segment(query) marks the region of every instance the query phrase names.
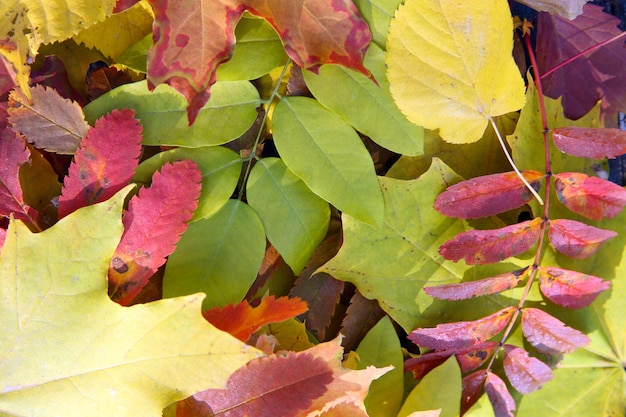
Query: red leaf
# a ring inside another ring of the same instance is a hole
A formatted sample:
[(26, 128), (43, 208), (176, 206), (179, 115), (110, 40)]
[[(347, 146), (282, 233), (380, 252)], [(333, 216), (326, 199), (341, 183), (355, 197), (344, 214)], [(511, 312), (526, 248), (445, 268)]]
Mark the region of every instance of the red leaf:
[(480, 370), (465, 376), (462, 380), (462, 387), (461, 410), (461, 415), (464, 415), (478, 400), (482, 394), (484, 382), (485, 382), (486, 374), (485, 370)]
[(405, 361), (404, 368), (405, 372), (412, 372), (414, 379), (420, 379), (431, 370), (447, 360), (450, 356), (455, 355), (463, 374), (474, 370), (481, 366), (491, 355), (494, 349), (498, 346), (498, 342), (486, 342), (478, 345), (452, 350), (438, 351), (426, 353), (416, 358), (410, 358)]
[(155, 172), (150, 188), (142, 188), (138, 195), (130, 200), (129, 209), (123, 217), (124, 231), (121, 240), (111, 260), (108, 276), (109, 292), (112, 299), (122, 305), (128, 304), (140, 291), (159, 267), (165, 263), (165, 258), (173, 252), (176, 244), (187, 227), (187, 223), (192, 217), (197, 205), (201, 187), (201, 174), (195, 162), (188, 160), (163, 165), (160, 172)]
[(554, 128), (552, 132), (553, 141), (556, 147), (563, 152), (573, 156), (596, 159), (613, 158), (622, 155), (626, 153), (626, 132), (618, 129), (600, 128), (568, 127)]
[[(515, 172), (507, 172), (478, 177), (455, 184), (439, 195), (434, 204), (434, 208), (446, 216), (468, 219), (479, 218), (497, 214), (521, 207), (534, 197)], [(540, 187), (539, 180), (545, 176), (537, 171), (523, 171), (524, 178), (538, 191)]]
[(426, 287), (423, 288), (424, 292), (431, 296), (439, 299), (456, 300), (468, 299), (474, 297), (497, 293), (516, 287), (526, 276), (527, 268), (522, 269), (492, 277), (468, 282)]
[(595, 300), (598, 295), (609, 288), (610, 282), (597, 277), (555, 267), (541, 267), (538, 269), (541, 292), (551, 301), (558, 305), (572, 309), (585, 307)]
[(207, 310), (202, 313), (207, 320), (216, 327), (229, 333), (243, 342), (247, 341), (253, 332), (266, 324), (283, 321), (303, 313), (307, 310), (307, 303), (297, 298), (280, 297), (276, 300), (274, 296), (269, 296), (262, 299), (258, 306), (252, 307), (247, 300), (245, 300), (235, 305), (230, 305), (223, 307), (217, 307)]
[[(607, 44), (569, 63), (541, 80), (544, 93), (553, 98), (562, 97), (565, 117), (574, 120), (580, 118), (591, 110), (598, 100), (602, 99), (602, 108), (606, 115), (605, 120), (612, 125), (617, 125), (617, 112), (626, 107), (626, 74), (623, 70), (626, 66), (626, 57), (621, 40)], [(545, 13), (540, 13), (537, 26), (537, 60), (540, 73), (544, 73), (561, 63), (587, 49), (620, 34), (619, 19), (602, 12), (602, 7), (588, 4), (583, 7), (583, 14), (572, 21)]]
[(615, 217), (623, 208), (626, 204), (626, 190), (622, 187), (612, 182), (596, 177), (590, 177), (583, 173), (571, 172), (555, 175), (555, 185), (558, 199), (570, 210), (587, 218), (594, 220), (598, 220)]
[(14, 88), (17, 84), (15, 77), (16, 75), (12, 65), (4, 56), (0, 56), (0, 96), (5, 94)]
[[(31, 69), (30, 79), (32, 84), (39, 84), (54, 89), (61, 97), (74, 101), (83, 107), (87, 104), (87, 100), (71, 84), (67, 70), (63, 61), (57, 55), (49, 55), (45, 57), (43, 65), (37, 69)], [(84, 130), (88, 129), (87, 125)]]
[(438, 325), (434, 328), (419, 328), (414, 331), (407, 337), (412, 341), (422, 347), (435, 350), (458, 349), (479, 344), (488, 340), (503, 330), (516, 309), (513, 307), (506, 307), (493, 314), (475, 321), (468, 321), (442, 324)]
[(537, 359), (529, 356), (525, 350), (515, 346), (509, 345), (504, 346), (505, 353), (503, 363), (505, 372), (512, 386), (519, 392), (523, 394), (528, 394), (538, 389), (544, 384), (555, 377), (549, 366)]
[(524, 252), (533, 246), (539, 237), (542, 221), (539, 217), (535, 219), (493, 230), (473, 230), (461, 233), (441, 246), (438, 252), (446, 259), (456, 261), (463, 259), (469, 265), (497, 263), (507, 258)]
[(484, 388), (492, 404), (494, 411), (496, 417), (514, 417), (514, 413), (516, 409), (515, 401), (507, 389), (506, 385), (502, 379), (495, 374), (487, 371), (487, 374)]
[(34, 223), (37, 217), (37, 212), (25, 203), (22, 189), (19, 177), (20, 167), (25, 163), (29, 161), (30, 153), (26, 146), (24, 141), (21, 136), (10, 128), (0, 128), (0, 217), (9, 217), (12, 213), (14, 218), (23, 220), (30, 223)]
[(129, 183), (137, 164), (141, 152), (142, 128), (134, 117), (134, 112), (128, 109), (116, 110), (96, 121), (95, 127), (90, 129), (77, 150), (65, 181), (58, 207), (59, 219), (79, 208), (106, 200)]
[(583, 333), (570, 327), (566, 326), (559, 320), (541, 310), (534, 308), (526, 308), (521, 310), (522, 314), (522, 330), (527, 340), (539, 351), (544, 353), (558, 355), (570, 352), (589, 343), (590, 339)]
[(230, 59), (235, 44), (234, 29), (244, 11), (265, 18), (274, 28), (282, 39), (288, 54), (298, 66), (315, 71), (324, 63), (337, 63), (370, 76), (362, 61), (371, 38), (368, 26), (360, 16), (354, 4), (348, 0), (305, 0), (295, 3), (290, 0), (277, 0), (270, 2), (259, 0), (227, 0), (215, 1), (193, 0), (152, 0), (155, 16), (154, 31), (154, 44), (148, 55), (148, 84), (151, 89), (162, 83), (168, 83), (182, 94), (190, 104), (187, 110), (190, 123), (194, 121), (199, 111), (209, 98), (211, 85), (215, 82), (217, 66)]
[(570, 257), (577, 259), (583, 259), (595, 253), (604, 242), (616, 236), (616, 232), (597, 228), (577, 221), (563, 219), (549, 220), (550, 227), (549, 230), (549, 239), (553, 247), (558, 251)]

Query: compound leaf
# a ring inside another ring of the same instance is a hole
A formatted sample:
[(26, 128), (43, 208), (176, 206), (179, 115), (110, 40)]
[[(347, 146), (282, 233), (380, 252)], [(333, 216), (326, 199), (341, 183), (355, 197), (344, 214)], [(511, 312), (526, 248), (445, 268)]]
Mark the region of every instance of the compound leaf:
[(608, 240), (617, 236), (617, 232), (597, 228), (577, 221), (564, 219), (549, 220), (549, 239), (552, 246), (558, 251), (566, 255), (576, 259), (583, 259), (588, 257), (597, 251), (602, 244)]
[(585, 274), (578, 272), (555, 267), (538, 267), (538, 274), (541, 292), (551, 301), (558, 305), (568, 308), (579, 308), (587, 306), (596, 299), (598, 295), (609, 288), (610, 282), (594, 276)]
[(622, 187), (616, 184), (598, 177), (591, 177), (583, 173), (573, 172), (569, 172), (554, 175), (555, 179), (555, 186), (558, 199), (570, 210), (587, 218), (594, 220), (598, 220), (615, 217), (623, 208), (626, 204), (626, 190)]
[(571, 352), (577, 348), (587, 345), (590, 341), (588, 337), (579, 331), (567, 326), (562, 322), (543, 311), (535, 308), (525, 308), (521, 310), (522, 314), (522, 328), (525, 338), (540, 352), (557, 355)]

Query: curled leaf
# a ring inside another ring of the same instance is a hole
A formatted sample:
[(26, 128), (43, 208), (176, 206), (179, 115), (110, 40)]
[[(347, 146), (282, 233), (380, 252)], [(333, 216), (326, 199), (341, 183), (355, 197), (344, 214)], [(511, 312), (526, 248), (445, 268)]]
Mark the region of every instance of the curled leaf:
[(527, 268), (522, 269), (492, 277), (473, 281), (454, 284), (448, 284), (436, 286), (424, 287), (424, 292), (431, 296), (439, 299), (456, 300), (468, 299), (473, 297), (486, 295), (501, 292), (516, 287), (526, 276)]
[(597, 277), (569, 270), (553, 267), (539, 267), (538, 272), (541, 292), (551, 301), (558, 305), (568, 308), (581, 308), (587, 306), (596, 299), (599, 294), (609, 288), (610, 282)]
[(534, 308), (525, 308), (521, 310), (522, 316), (522, 330), (527, 340), (538, 350), (545, 353), (557, 355), (570, 352), (578, 348), (586, 345), (591, 341), (586, 335), (579, 331), (567, 326), (559, 320), (541, 310)]
[(505, 353), (503, 363), (505, 372), (511, 384), (517, 391), (523, 394), (528, 394), (538, 389), (544, 384), (554, 378), (552, 371), (549, 366), (537, 359), (529, 356), (525, 350), (515, 346), (505, 344), (504, 349)]
[(597, 228), (577, 221), (563, 219), (549, 220), (550, 227), (549, 230), (549, 239), (553, 247), (558, 251), (566, 255), (576, 259), (584, 259), (596, 252), (603, 243), (609, 239), (617, 236), (617, 232)]
[(555, 179), (555, 186), (558, 199), (570, 210), (587, 218), (594, 220), (598, 220), (615, 217), (623, 208), (626, 204), (626, 190), (622, 187), (612, 182), (596, 177), (591, 177), (583, 173), (575, 172), (569, 172), (554, 175)]

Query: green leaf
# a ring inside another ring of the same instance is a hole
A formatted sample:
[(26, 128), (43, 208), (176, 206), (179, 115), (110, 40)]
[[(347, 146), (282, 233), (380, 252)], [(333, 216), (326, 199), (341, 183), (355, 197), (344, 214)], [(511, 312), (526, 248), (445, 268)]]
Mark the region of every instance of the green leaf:
[(478, 400), (463, 416), (466, 417), (495, 417), (494, 409), (490, 402), (489, 397), (484, 393)]
[(207, 297), (203, 304), (203, 309), (235, 303), (241, 301), (254, 281), (264, 256), (266, 242), (263, 226), (256, 213), (248, 205), (237, 200), (229, 200), (216, 214), (189, 224), (188, 229), (179, 242), (175, 251), (169, 258), (163, 280), (163, 296), (170, 297), (194, 293), (201, 291), (206, 293)]
[(145, 74), (147, 70), (147, 53), (153, 43), (152, 32), (140, 40), (129, 47), (121, 54), (116, 59), (117, 63), (125, 65), (134, 70)]
[(308, 71), (303, 72), (307, 86), (319, 102), (344, 118), (357, 130), (372, 138), (378, 144), (397, 153), (405, 155), (421, 155), (423, 151), (424, 130), (408, 121), (397, 107), (390, 94), (386, 73), (384, 51), (372, 43), (368, 50), (364, 63), (378, 82), (378, 86), (370, 79), (362, 74), (338, 65), (326, 65), (321, 67), (318, 75)]
[(241, 158), (234, 152), (224, 147), (202, 147), (193, 149), (185, 148), (178, 148), (159, 153), (141, 163), (136, 169), (132, 181), (149, 185), (153, 173), (166, 163), (184, 159), (190, 159), (196, 162), (202, 174), (202, 189), (199, 199), (198, 206), (191, 221), (195, 221), (205, 217), (209, 217), (218, 211), (230, 198), (238, 182), (242, 164)]
[(356, 350), (359, 357), (359, 370), (371, 365), (378, 367), (393, 365), (394, 369), (382, 376), (371, 384), (368, 395), (365, 400), (366, 409), (370, 417), (396, 417), (402, 403), (404, 378), (403, 373), (403, 357), (400, 344), (395, 329), (388, 316), (384, 316), (367, 334), (363, 339)]
[(451, 356), (441, 365), (429, 372), (412, 391), (407, 398), (397, 417), (406, 417), (414, 411), (420, 411), (442, 409), (440, 417), (454, 417), (458, 416), (460, 412), (461, 390), (461, 372), (455, 356)]
[(250, 174), (246, 189), (248, 202), (252, 208), (256, 210), (264, 225), (268, 239), (283, 257), (285, 261), (297, 275), (301, 272), (315, 250), (325, 237), (329, 225), (330, 211), (328, 204), (316, 195), (294, 174), (290, 171), (280, 159), (274, 158), (263, 158), (257, 162)]
[(242, 135), (252, 124), (257, 116), (256, 108), (261, 104), (258, 92), (248, 81), (217, 82), (213, 87), (210, 101), (201, 109), (193, 126), (188, 126), (186, 107), (186, 100), (174, 89), (165, 85), (160, 85), (152, 93), (148, 90), (146, 81), (123, 85), (114, 89), (88, 104), (84, 109), (87, 120), (92, 123), (98, 118), (116, 108), (130, 108), (135, 110), (135, 116), (140, 119), (144, 129), (143, 138), (143, 145), (195, 147), (223, 144)]
[(396, 11), (402, 0), (353, 0), (363, 18), (366, 20), (371, 31), (373, 40), (379, 47), (384, 49), (386, 46), (386, 42), (389, 25)]
[(286, 97), (281, 100), (274, 111), (273, 120), (274, 140), (278, 151), (287, 166), (306, 183), (311, 190), (342, 211), (369, 224), (378, 225), (382, 223), (383, 209), (383, 201), (372, 159), (356, 132), (339, 116), (323, 107), (315, 100), (304, 97)]
[(129, 308), (119, 306), (108, 298), (106, 278), (109, 262), (122, 233), (121, 215), (123, 202), (129, 187), (107, 201), (78, 210), (44, 232), (33, 235), (20, 221), (11, 221), (0, 261), (0, 333), (0, 409), (3, 416), (50, 416), (54, 415), (123, 416), (160, 416), (163, 407), (209, 387), (222, 387), (232, 372), (261, 353), (208, 324), (200, 314), (201, 295), (158, 301)]

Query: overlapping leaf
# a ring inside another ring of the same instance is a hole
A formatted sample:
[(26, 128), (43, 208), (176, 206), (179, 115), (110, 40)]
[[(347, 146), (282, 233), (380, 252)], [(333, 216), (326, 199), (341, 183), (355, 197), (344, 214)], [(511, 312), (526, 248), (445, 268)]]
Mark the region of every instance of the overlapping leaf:
[(522, 314), (522, 328), (525, 338), (540, 352), (557, 355), (570, 352), (579, 347), (586, 345), (591, 341), (586, 335), (579, 331), (567, 326), (562, 322), (543, 311), (535, 308), (525, 308), (521, 310)]
[(557, 15), (570, 20), (574, 19), (579, 15), (583, 13), (583, 7), (587, 0), (558, 0), (554, 1), (538, 0), (523, 0), (519, 2), (532, 8), (537, 11), (550, 13), (552, 15)]
[(405, 372), (412, 372), (414, 378), (418, 380), (420, 379), (431, 370), (445, 361), (451, 356), (455, 356), (463, 373), (471, 372), (481, 366), (492, 354), (494, 350), (498, 346), (498, 342), (486, 342), (458, 349), (429, 352), (421, 355), (415, 358), (410, 358), (405, 361), (404, 368)]
[(564, 219), (549, 220), (549, 235), (550, 242), (556, 250), (572, 258), (581, 259), (587, 258), (598, 250), (600, 246), (608, 240), (617, 236), (616, 232), (593, 227), (577, 221)]
[(599, 294), (609, 288), (610, 282), (594, 276), (585, 274), (578, 272), (555, 267), (539, 267), (538, 274), (541, 292), (551, 301), (561, 306), (569, 308), (580, 308), (585, 307), (595, 300)]
[(432, 286), (424, 287), (424, 292), (433, 297), (440, 299), (455, 300), (459, 300), (501, 292), (515, 287), (525, 278), (527, 269), (522, 269), (516, 271), (474, 281), (465, 282), (456, 284), (447, 284), (436, 286)]
[(618, 129), (602, 128), (568, 127), (560, 127), (552, 130), (552, 136), (555, 146), (561, 151), (574, 156), (597, 159), (610, 158), (614, 158), (626, 153), (626, 132)]
[(509, 392), (506, 385), (502, 379), (492, 372), (487, 372), (484, 388), (489, 398), (497, 417), (513, 417), (516, 409), (516, 405), (515, 401)]
[(509, 345), (504, 345), (504, 351), (505, 351), (503, 364), (505, 372), (512, 386), (519, 392), (523, 394), (528, 394), (538, 389), (544, 384), (554, 378), (554, 376), (549, 366), (537, 359), (529, 356), (525, 350), (515, 346)]
[(594, 220), (598, 220), (615, 217), (623, 208), (626, 204), (626, 190), (622, 187), (612, 182), (596, 177), (591, 177), (583, 173), (568, 172), (554, 175), (555, 179), (555, 185), (558, 199), (570, 210), (587, 218)]
[(10, 128), (0, 128), (0, 167), (0, 217), (9, 217), (12, 213), (14, 218), (31, 222), (37, 218), (37, 212), (26, 204), (20, 182), (20, 167), (29, 161), (30, 153), (26, 146), (22, 137)]

